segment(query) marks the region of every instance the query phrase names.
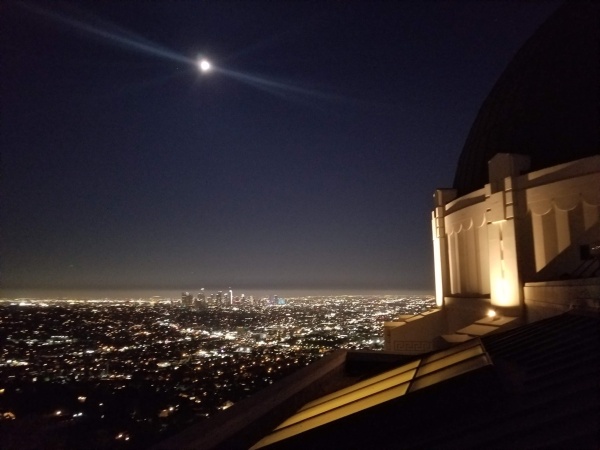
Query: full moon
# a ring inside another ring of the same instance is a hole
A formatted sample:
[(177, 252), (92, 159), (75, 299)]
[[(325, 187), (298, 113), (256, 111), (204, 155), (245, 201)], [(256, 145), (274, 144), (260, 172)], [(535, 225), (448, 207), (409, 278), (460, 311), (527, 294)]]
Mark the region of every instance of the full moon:
[(198, 61), (198, 65), (199, 69), (203, 72), (206, 72), (210, 70), (211, 68), (211, 64), (208, 60), (204, 59), (202, 59)]

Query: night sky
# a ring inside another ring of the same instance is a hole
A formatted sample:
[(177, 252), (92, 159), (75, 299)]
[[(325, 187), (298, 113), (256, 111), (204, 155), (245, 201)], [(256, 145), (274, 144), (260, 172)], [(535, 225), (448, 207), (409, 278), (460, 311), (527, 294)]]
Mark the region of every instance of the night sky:
[[(151, 289), (242, 288), (382, 290), (433, 290), (433, 274), (430, 215), (434, 189), (451, 186), (458, 156), (480, 105), (514, 53), (557, 6), (558, 2), (309, 1), (305, 2), (200, 1), (14, 2), (0, 3), (0, 137), (2, 170), (0, 208), (1, 243), (0, 282), (3, 289)], [(195, 63), (201, 55), (216, 65), (213, 71), (201, 74)]]

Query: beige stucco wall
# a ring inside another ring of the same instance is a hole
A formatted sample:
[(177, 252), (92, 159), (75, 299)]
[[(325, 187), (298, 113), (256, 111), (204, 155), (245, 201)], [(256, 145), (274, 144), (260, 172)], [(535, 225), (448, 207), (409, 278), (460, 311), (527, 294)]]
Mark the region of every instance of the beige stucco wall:
[(523, 304), (523, 287), (525, 282), (548, 281), (572, 276), (581, 264), (580, 246), (600, 241), (600, 156), (594, 156), (522, 175), (528, 164), (527, 158), (519, 155), (498, 154), (490, 162), (489, 182), (483, 189), (459, 198), (454, 198), (452, 189), (436, 191), (436, 203), (432, 218), (436, 280), (436, 294), (438, 305), (443, 304), (444, 297), (489, 296), (493, 306), (513, 308)]

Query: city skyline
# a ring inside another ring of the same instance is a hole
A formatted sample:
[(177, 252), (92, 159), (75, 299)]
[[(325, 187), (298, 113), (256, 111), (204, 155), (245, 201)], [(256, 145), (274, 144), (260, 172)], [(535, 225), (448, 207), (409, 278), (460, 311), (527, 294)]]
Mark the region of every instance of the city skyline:
[[(55, 4), (7, 2), (2, 8), (0, 45), (6, 61), (2, 66), (1, 107), (2, 178), (0, 287), (4, 291), (125, 289), (178, 291), (215, 286), (252, 290), (433, 291), (433, 269), (430, 230), (431, 196), (435, 188), (451, 186), (454, 167), (479, 105), (518, 47), (557, 6), (559, 2), (456, 2), (323, 2), (318, 5), (295, 3), (133, 2), (118, 6), (92, 2)], [(205, 55), (219, 70), (201, 74), (191, 61)]]

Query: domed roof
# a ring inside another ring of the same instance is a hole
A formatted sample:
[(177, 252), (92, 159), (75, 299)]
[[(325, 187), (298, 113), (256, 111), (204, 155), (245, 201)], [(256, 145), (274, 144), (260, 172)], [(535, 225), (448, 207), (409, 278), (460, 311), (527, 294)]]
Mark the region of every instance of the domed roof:
[(488, 180), (487, 162), (497, 153), (515, 153), (529, 155), (531, 159), (530, 170), (536, 170), (600, 153), (600, 104), (599, 100), (600, 66), (600, 4), (592, 1), (574, 1), (565, 3), (545, 22), (517, 53), (507, 67), (482, 105), (469, 134), (459, 160), (454, 182), (459, 196), (482, 188)]

